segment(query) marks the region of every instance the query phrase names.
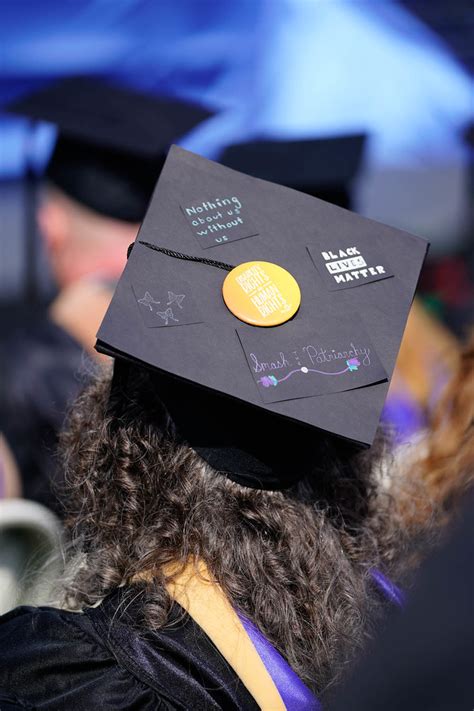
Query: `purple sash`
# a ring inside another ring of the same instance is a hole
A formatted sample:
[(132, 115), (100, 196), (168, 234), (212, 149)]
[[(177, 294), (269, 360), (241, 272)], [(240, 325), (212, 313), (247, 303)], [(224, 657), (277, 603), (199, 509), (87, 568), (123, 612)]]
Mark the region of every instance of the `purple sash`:
[(288, 711), (322, 711), (322, 707), (316, 698), (301, 680), (275, 648), (271, 645), (256, 627), (247, 619), (239, 614), (240, 619), (257, 652), (261, 658), (277, 689)]
[(375, 568), (370, 571), (372, 579), (381, 592), (383, 593), (388, 600), (398, 607), (403, 607), (405, 602), (405, 596), (402, 590), (386, 577), (382, 572)]
[[(239, 613), (240, 620), (279, 692), (287, 711), (322, 711), (322, 706), (315, 696), (306, 686), (274, 647), (268, 641), (252, 622)], [(381, 572), (377, 569), (372, 569), (370, 573), (373, 581), (386, 598), (400, 608), (404, 605), (405, 597), (402, 591)]]

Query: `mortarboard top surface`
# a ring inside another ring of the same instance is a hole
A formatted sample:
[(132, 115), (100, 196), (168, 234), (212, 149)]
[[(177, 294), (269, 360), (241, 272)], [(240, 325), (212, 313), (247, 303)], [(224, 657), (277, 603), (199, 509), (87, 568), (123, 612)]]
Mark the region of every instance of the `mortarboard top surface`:
[(104, 148), (120, 150), (138, 156), (151, 158), (166, 151), (171, 143), (212, 114), (206, 109), (191, 102), (168, 98), (161, 98), (90, 77), (70, 77), (59, 82), (55, 82), (4, 107), (7, 112), (56, 125), (60, 134)]
[(180, 100), (158, 97), (115, 85), (96, 78), (72, 77), (51, 84), (4, 107), (6, 111), (38, 121), (55, 124), (58, 129), (58, 136), (54, 150), (46, 170), (46, 177), (69, 196), (99, 213), (127, 222), (141, 222), (169, 146), (211, 115), (205, 108)]
[[(98, 334), (98, 349), (146, 364), (163, 372), (223, 394), (288, 419), (333, 433), (365, 445), (373, 441), (422, 265), (427, 251), (427, 241), (362, 217), (302, 193), (239, 173), (172, 145), (135, 245)], [(147, 248), (142, 241), (201, 259), (217, 260), (234, 266), (254, 260), (273, 262), (290, 271), (301, 289), (301, 306), (294, 319), (272, 328), (245, 325), (228, 310), (222, 298), (222, 284), (228, 272), (207, 264), (176, 258)], [(236, 208), (240, 219), (218, 228), (225, 219), (217, 215)]]
[(218, 161), (228, 167), (262, 179), (303, 190), (348, 185), (355, 177), (361, 164), (366, 138), (365, 134), (352, 134), (326, 138), (286, 141), (277, 141), (261, 140), (228, 146)]

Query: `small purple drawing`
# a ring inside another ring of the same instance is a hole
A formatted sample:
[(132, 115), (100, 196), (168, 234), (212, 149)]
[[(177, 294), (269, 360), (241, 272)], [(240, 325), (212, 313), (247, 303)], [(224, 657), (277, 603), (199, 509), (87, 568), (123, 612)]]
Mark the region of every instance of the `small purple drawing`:
[(297, 372), (305, 374), (314, 373), (329, 376), (336, 376), (344, 374), (344, 373), (357, 371), (360, 365), (360, 361), (356, 358), (346, 360), (347, 367), (344, 370), (336, 372), (329, 372), (308, 368), (304, 366), (289, 372), (285, 377), (278, 379), (273, 375), (266, 375), (261, 377), (258, 381), (263, 387), (267, 388), (272, 386), (276, 387), (280, 383), (288, 379)]
[(355, 371), (357, 371), (359, 366), (360, 366), (360, 361), (356, 358), (352, 358), (348, 360), (347, 359), (346, 363), (350, 372)]
[(275, 386), (279, 383), (275, 376), (271, 375), (272, 376), (264, 376), (257, 381), (260, 382), (263, 386), (267, 388), (271, 386)]

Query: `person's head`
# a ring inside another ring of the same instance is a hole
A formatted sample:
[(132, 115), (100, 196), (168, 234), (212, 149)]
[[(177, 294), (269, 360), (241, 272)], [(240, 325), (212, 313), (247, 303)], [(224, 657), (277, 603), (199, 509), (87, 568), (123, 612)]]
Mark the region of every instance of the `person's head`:
[(39, 224), (45, 238), (48, 254), (60, 289), (89, 274), (96, 274), (106, 279), (117, 279), (124, 265), (127, 245), (134, 240), (164, 162), (168, 146), (211, 115), (204, 107), (183, 100), (161, 97), (92, 76), (72, 76), (55, 81), (16, 99), (3, 108), (10, 113), (57, 126), (57, 139), (44, 173), (48, 187), (38, 214)]
[[(73, 562), (65, 593), (68, 605), (75, 608), (94, 603), (122, 584), (140, 576), (148, 577), (148, 582), (137, 583), (142, 593), (144, 625), (156, 628), (166, 623), (170, 603), (165, 588), (165, 565), (202, 560), (234, 606), (250, 617), (311, 686), (320, 690), (332, 682), (343, 665), (348, 652), (360, 648), (369, 618), (380, 610), (380, 600), (371, 586), (369, 570), (378, 564), (393, 572), (407, 538), (399, 529), (396, 502), (379, 490), (378, 479), (382, 444), (349, 458), (333, 437), (315, 436), (311, 476), (301, 470), (299, 480), (286, 490), (268, 491), (242, 486), (211, 467), (178, 436), (160, 398), (160, 380), (154, 373), (132, 365), (118, 388), (108, 374), (91, 386), (73, 409), (62, 442), (67, 491), (66, 501)], [(209, 420), (205, 409), (202, 413), (203, 430)]]
[(63, 289), (88, 276), (96, 276), (103, 281), (110, 281), (118, 279), (126, 263), (127, 246), (135, 239), (140, 223), (126, 222), (98, 213), (75, 200), (53, 185), (47, 185), (44, 190), (42, 200), (37, 213), (38, 224), (43, 237), (48, 258), (59, 289)]

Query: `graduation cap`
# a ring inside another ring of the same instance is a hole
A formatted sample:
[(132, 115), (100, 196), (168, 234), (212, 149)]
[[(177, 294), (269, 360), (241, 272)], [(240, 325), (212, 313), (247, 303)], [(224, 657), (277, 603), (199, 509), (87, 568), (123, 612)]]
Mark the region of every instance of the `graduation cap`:
[(259, 178), (278, 183), (326, 200), (342, 207), (351, 207), (351, 185), (361, 165), (366, 139), (366, 134), (350, 134), (348, 135), (293, 141), (275, 141), (261, 140), (229, 146), (222, 155), (219, 162), (231, 168)]
[(114, 218), (130, 222), (140, 222), (145, 214), (146, 208), (170, 144), (212, 114), (204, 108), (184, 101), (159, 98), (105, 82), (96, 78), (73, 77), (49, 85), (8, 105), (5, 110), (34, 120), (55, 124), (58, 128), (58, 137), (55, 148), (46, 170), (46, 177), (67, 194), (95, 211)]
[(97, 350), (116, 357), (116, 369), (129, 362), (149, 367), (157, 399), (165, 404), (180, 434), (210, 465), (243, 484), (260, 488), (280, 488), (288, 486), (315, 465), (319, 443), (336, 442), (337, 452), (349, 454), (373, 442), (427, 246), (425, 240), (370, 220), (294, 190), (248, 176), (173, 146), (165, 163), (147, 213), (110, 306), (98, 333)]

